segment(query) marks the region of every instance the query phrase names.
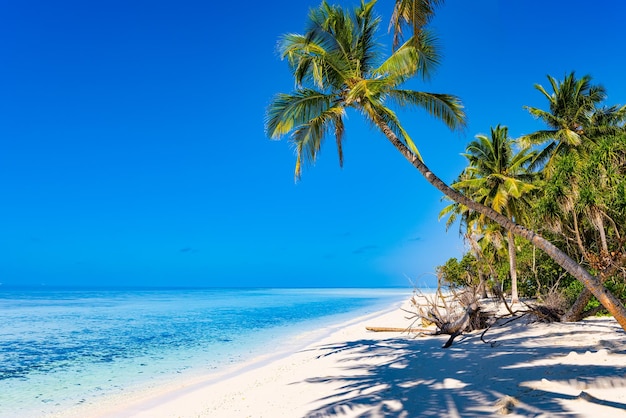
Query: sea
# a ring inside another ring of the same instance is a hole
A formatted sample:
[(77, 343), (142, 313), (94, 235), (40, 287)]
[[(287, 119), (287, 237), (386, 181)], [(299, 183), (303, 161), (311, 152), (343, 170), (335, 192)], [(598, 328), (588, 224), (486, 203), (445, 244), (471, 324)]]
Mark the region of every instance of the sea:
[(412, 295), (414, 289), (310, 289), (224, 288), (190, 289), (186, 288), (152, 289), (9, 288), (2, 286), (0, 290), (0, 417), (41, 417), (57, 415), (76, 406), (96, 404), (107, 397), (159, 387), (177, 379), (212, 375), (261, 356), (272, 354), (278, 349), (295, 351), (307, 344), (317, 331), (400, 304)]

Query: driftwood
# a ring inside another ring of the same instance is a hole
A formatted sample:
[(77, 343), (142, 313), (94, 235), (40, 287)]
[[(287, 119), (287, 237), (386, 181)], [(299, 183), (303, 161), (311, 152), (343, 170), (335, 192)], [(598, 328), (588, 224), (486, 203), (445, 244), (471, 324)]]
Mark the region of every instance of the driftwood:
[(448, 294), (444, 294), (439, 287), (434, 295), (429, 295), (419, 294), (419, 298), (414, 297), (412, 303), (416, 311), (412, 312), (412, 316), (416, 321), (421, 319), (423, 323), (431, 323), (435, 325), (437, 329), (430, 335), (450, 335), (450, 337), (442, 348), (447, 348), (451, 346), (455, 338), (466, 331), (471, 331), (484, 328), (490, 322), (493, 315), (489, 312), (481, 310), (480, 306), (475, 293), (473, 290), (465, 290), (459, 291), (455, 289), (450, 289)]
[(452, 322), (448, 322), (441, 324), (440, 329), (438, 333), (450, 335), (450, 337), (442, 348), (447, 348), (451, 346), (455, 338), (468, 328), (475, 316), (479, 313), (480, 309), (477, 302), (473, 302), (467, 306), (463, 315)]
[(432, 329), (420, 328), (415, 328), (407, 327), (409, 328), (386, 327), (378, 327), (366, 326), (366, 330), (374, 332), (400, 332), (415, 333), (419, 333), (432, 332)]
[[(416, 290), (416, 294), (420, 297), (413, 296), (412, 305), (415, 310), (408, 311), (411, 315), (410, 319), (414, 319), (414, 323), (419, 320), (427, 324), (434, 324), (437, 331), (421, 330), (410, 327), (406, 329), (397, 328), (388, 331), (403, 331), (412, 330), (412, 332), (429, 331), (431, 335), (450, 335), (448, 339), (442, 348), (449, 348), (457, 337), (464, 332), (483, 330), (480, 338), (484, 342), (495, 346), (497, 342), (484, 340), (486, 333), (494, 326), (502, 326), (514, 321), (524, 318), (531, 322), (558, 322), (563, 314), (563, 310), (558, 300), (548, 294), (542, 304), (537, 304), (520, 301), (525, 309), (513, 310), (506, 300), (503, 294), (496, 291), (494, 301), (505, 305), (507, 313), (501, 315), (489, 305), (485, 306), (483, 301), (478, 300), (474, 289), (465, 289), (461, 290), (452, 288), (448, 289), (448, 293), (444, 294), (439, 286), (434, 295), (425, 295)], [(504, 318), (511, 318), (503, 323)]]

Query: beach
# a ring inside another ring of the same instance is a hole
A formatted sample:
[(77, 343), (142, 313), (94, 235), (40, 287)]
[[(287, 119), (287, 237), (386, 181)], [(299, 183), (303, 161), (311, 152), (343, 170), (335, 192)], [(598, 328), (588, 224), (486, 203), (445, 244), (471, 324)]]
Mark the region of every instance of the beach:
[(94, 416), (114, 405), (124, 405), (146, 398), (158, 398), (159, 393), (176, 392), (176, 388), (203, 385), (239, 373), (243, 369), (274, 361), (296, 352), (330, 334), (342, 325), (402, 302), (412, 293), (407, 289), (360, 289), (234, 288), (90, 289), (86, 288), (36, 289), (3, 289), (0, 293), (0, 418), (62, 416)]
[(535, 417), (572, 416), (582, 417), (626, 416), (626, 335), (612, 318), (593, 318), (577, 323), (529, 323), (521, 319), (489, 330), (481, 342), (481, 331), (458, 336), (451, 348), (441, 349), (448, 336), (427, 336), (398, 332), (370, 332), (365, 327), (409, 327), (412, 322), (404, 308), (396, 305), (389, 309), (361, 317), (316, 332), (319, 338), (299, 350), (280, 352), (284, 342), (276, 340), (277, 355), (254, 359), (227, 372), (153, 390), (131, 399), (121, 399), (67, 412), (61, 416), (135, 417), (413, 417), (427, 416), (448, 417), (485, 416)]

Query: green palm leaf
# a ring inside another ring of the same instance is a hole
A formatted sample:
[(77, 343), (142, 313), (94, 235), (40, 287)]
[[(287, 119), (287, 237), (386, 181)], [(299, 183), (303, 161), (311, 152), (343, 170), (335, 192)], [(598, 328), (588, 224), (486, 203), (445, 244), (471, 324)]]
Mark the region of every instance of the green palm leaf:
[(295, 128), (306, 123), (322, 114), (335, 105), (336, 101), (334, 96), (325, 94), (315, 90), (307, 89), (302, 89), (289, 94), (282, 93), (275, 96), (268, 109), (266, 115), (266, 131), (269, 137), (273, 139), (278, 139)]
[(420, 107), (426, 110), (432, 116), (442, 121), (451, 129), (463, 128), (465, 125), (465, 114), (463, 110), (463, 105), (457, 97), (451, 95), (395, 89), (389, 91), (389, 97), (401, 106), (411, 105)]

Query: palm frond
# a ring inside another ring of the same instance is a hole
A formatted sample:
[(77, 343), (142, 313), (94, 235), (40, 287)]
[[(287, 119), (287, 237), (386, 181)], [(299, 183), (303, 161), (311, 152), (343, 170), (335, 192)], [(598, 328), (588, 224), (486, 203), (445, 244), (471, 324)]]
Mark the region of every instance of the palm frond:
[(580, 145), (582, 141), (581, 135), (574, 131), (569, 129), (562, 129), (555, 131), (554, 136), (555, 139), (568, 146), (573, 147)]
[(356, 25), (354, 45), (353, 50), (358, 52), (358, 60), (360, 64), (360, 70), (361, 74), (369, 73), (374, 66), (379, 55), (378, 50), (379, 46), (376, 40), (376, 34), (380, 22), (380, 18), (374, 15), (373, 7), (377, 0), (366, 2), (362, 0), (360, 6), (356, 8), (354, 12)]
[(444, 3), (444, 0), (396, 0), (390, 23), (389, 30), (393, 30), (393, 48), (395, 49), (402, 42), (403, 36), (403, 31), (405, 27), (409, 27), (411, 35), (419, 34), (427, 24), (431, 21), (434, 16), (435, 8)]
[(343, 167), (343, 141), (345, 133), (345, 126), (343, 120), (343, 111), (339, 112), (339, 108), (335, 108), (335, 114), (333, 120), (335, 128), (335, 135), (339, 161), (340, 167)]
[(420, 107), (424, 109), (432, 116), (440, 120), (451, 129), (461, 129), (465, 127), (466, 121), (466, 116), (464, 112), (462, 103), (458, 97), (452, 95), (424, 92), (419, 92), (411, 90), (395, 89), (389, 91), (389, 97), (401, 106), (412, 105)]
[(308, 121), (317, 117), (336, 105), (336, 98), (332, 95), (327, 95), (314, 90), (306, 89), (302, 89), (289, 94), (282, 93), (275, 96), (267, 109), (265, 126), (267, 135), (272, 139), (278, 139), (300, 125), (306, 124)]
[(414, 75), (417, 71), (418, 66), (417, 63), (418, 57), (417, 52), (414, 47), (404, 44), (406, 45), (396, 51), (376, 69), (372, 73), (373, 76), (381, 76), (400, 79), (399, 80), (398, 85), (408, 77)]
[(558, 132), (555, 130), (540, 130), (533, 133), (521, 136), (518, 140), (520, 144), (524, 147), (540, 144), (544, 143), (548, 141), (554, 140), (555, 136)]
[(563, 125), (563, 121), (553, 114), (544, 110), (528, 106), (523, 106), (523, 108), (527, 110), (534, 118), (539, 119), (545, 122), (548, 126), (553, 128), (557, 128), (557, 129)]
[(301, 175), (302, 162), (309, 164), (315, 163), (318, 154), (321, 148), (322, 143), (329, 131), (334, 127), (335, 135), (339, 134), (337, 141), (340, 157), (340, 166), (343, 162), (343, 153), (341, 147), (341, 143), (343, 136), (343, 120), (342, 122), (343, 110), (341, 107), (334, 107), (324, 111), (317, 116), (311, 119), (306, 123), (299, 125), (293, 132), (291, 139), (296, 151), (296, 158), (295, 179), (298, 180)]
[(509, 195), (506, 193), (501, 192), (499, 193), (493, 193), (493, 195), (491, 201), (491, 207), (496, 211), (500, 213), (503, 213), (503, 209), (507, 206), (509, 199)]
[[(452, 185), (454, 189), (461, 190), (465, 190), (469, 192), (468, 194), (475, 192), (481, 188), (484, 184), (483, 178), (477, 177), (471, 177), (469, 178), (461, 179), (456, 182)], [(472, 170), (467, 170), (468, 173), (472, 173)]]
[[(441, 62), (439, 40), (435, 33), (429, 30), (422, 30), (416, 35), (414, 34), (412, 38), (407, 41), (407, 45), (416, 44), (418, 45), (416, 49), (418, 73), (426, 80), (429, 79)], [(417, 37), (417, 41), (413, 39)]]

